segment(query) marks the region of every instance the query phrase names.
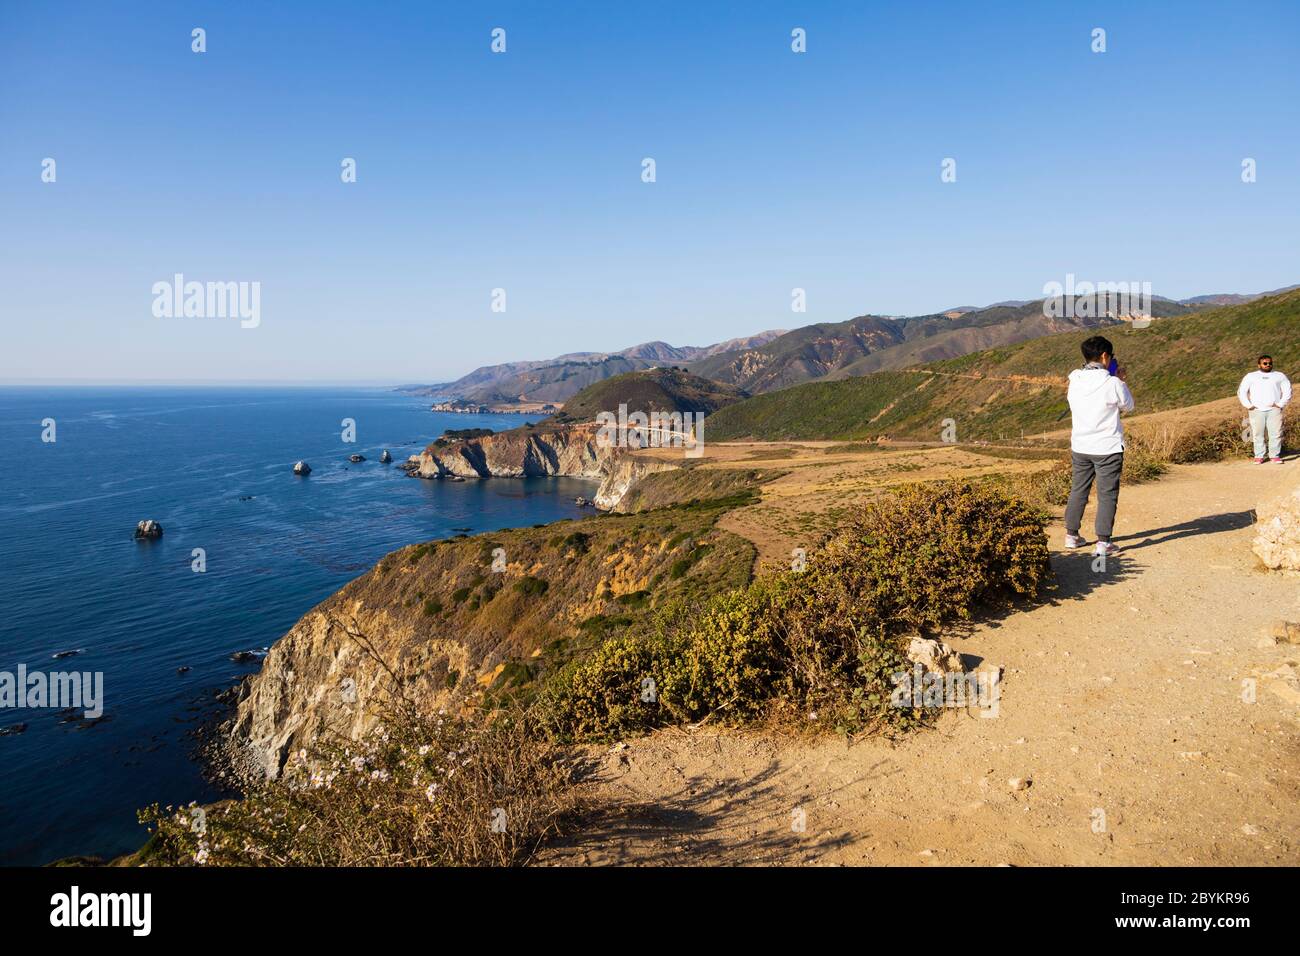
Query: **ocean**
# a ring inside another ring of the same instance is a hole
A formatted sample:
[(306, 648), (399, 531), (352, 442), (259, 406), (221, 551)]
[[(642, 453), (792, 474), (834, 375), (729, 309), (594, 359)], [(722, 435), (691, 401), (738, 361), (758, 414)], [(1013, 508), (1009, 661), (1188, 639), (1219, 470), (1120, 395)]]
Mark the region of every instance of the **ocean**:
[[(493, 479), (458, 483), (408, 478), (395, 466), (448, 428), (510, 428), (529, 420), (523, 416), (439, 414), (429, 411), (429, 400), (378, 388), (67, 388), (0, 388), (0, 582), (0, 673), (71, 671), (103, 674), (103, 713), (98, 720), (48, 707), (0, 707), (0, 865), (32, 865), (79, 853), (108, 857), (139, 848), (147, 835), (134, 816), (138, 807), (214, 799), (193, 758), (195, 729), (214, 711), (214, 695), (258, 668), (258, 659), (236, 664), (230, 656), (246, 650), (260, 654), (312, 607), (397, 547), (434, 538), (549, 522), (581, 514), (572, 499), (594, 491), (583, 479)], [(134, 541), (136, 523), (155, 518), (165, 531), (158, 541)], [(298, 478), (290, 470), (298, 458), (310, 462), (311, 476)], [(356, 443), (343, 442), (344, 419), (355, 420)], [(44, 420), (54, 419), (54, 441), (42, 441)], [(395, 463), (377, 462), (386, 447)]]

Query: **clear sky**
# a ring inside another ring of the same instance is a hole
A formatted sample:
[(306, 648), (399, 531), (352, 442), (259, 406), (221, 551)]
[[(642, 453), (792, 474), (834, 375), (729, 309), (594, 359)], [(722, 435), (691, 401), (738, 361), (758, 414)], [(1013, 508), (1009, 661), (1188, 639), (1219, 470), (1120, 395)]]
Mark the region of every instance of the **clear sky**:
[[(1300, 3), (1279, 2), (959, 3), (739, 2), (569, 3), (84, 3), (0, 1), (0, 378), (441, 382), (483, 364), (661, 340), (700, 345), (746, 333), (872, 314), (913, 314), (1037, 295), (1050, 280), (1149, 281), (1162, 296), (1265, 290), (1300, 280)], [(259, 281), (260, 325), (241, 329), (238, 319), (155, 318), (153, 285), (178, 273), (193, 281)], [(807, 289), (807, 313), (790, 312), (792, 288)], [(356, 158), (357, 183), (340, 182), (343, 158)], [(807, 53), (791, 51), (793, 28), (807, 30)], [(191, 51), (193, 28), (206, 29), (207, 53)], [(506, 53), (490, 51), (494, 27), (506, 29)], [(1242, 183), (1242, 159), (1257, 161), (1257, 182)], [(506, 312), (491, 311), (492, 289), (506, 289)], [(943, 159), (956, 159), (956, 182), (941, 182)], [(657, 182), (642, 182), (644, 157), (655, 159)], [(1092, 52), (1095, 27), (1106, 29), (1106, 53)], [(56, 182), (41, 182), (45, 157), (56, 160)]]

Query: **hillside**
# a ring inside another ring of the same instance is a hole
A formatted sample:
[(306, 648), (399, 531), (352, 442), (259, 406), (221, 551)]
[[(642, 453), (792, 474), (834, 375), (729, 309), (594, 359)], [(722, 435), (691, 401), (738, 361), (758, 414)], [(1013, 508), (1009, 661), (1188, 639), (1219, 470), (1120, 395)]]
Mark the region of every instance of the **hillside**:
[(600, 412), (617, 413), (620, 405), (625, 404), (630, 412), (678, 412), (710, 415), (722, 408), (746, 398), (745, 392), (732, 386), (720, 384), (679, 369), (658, 368), (615, 376), (593, 384), (566, 401), (561, 411), (547, 420), (546, 424), (568, 424), (594, 421)]
[[(710, 416), (708, 434), (713, 441), (750, 437), (764, 440), (869, 438), (882, 435), (937, 440), (945, 419), (954, 419), (962, 442), (1058, 429), (1067, 413), (1064, 391), (1067, 372), (1081, 364), (1079, 349), (1084, 330), (1077, 330), (942, 361), (836, 381), (817, 382), (751, 398)], [(1300, 361), (1300, 289), (1238, 305), (1209, 309), (1158, 321), (1143, 330), (1121, 325), (1106, 330), (1128, 372), (1139, 410), (1147, 412), (1194, 404), (1233, 394), (1242, 375), (1252, 369), (1257, 352), (1271, 351), (1284, 372)]]
[(590, 385), (611, 377), (635, 371), (705, 359), (716, 354), (758, 347), (783, 334), (785, 330), (773, 330), (733, 339), (707, 346), (676, 346), (660, 341), (644, 343), (611, 353), (587, 352), (571, 353), (544, 360), (522, 361), (481, 367), (453, 382), (418, 386), (405, 386), (400, 390), (418, 394), (485, 404), (524, 401), (563, 403)]
[[(1105, 317), (1105, 306), (1097, 307), (1095, 298), (1092, 311), (1101, 317), (1057, 318), (1045, 316), (1042, 301), (1002, 303), (979, 309), (954, 309), (935, 314), (891, 319), (864, 315), (845, 322), (813, 325), (784, 334), (761, 347), (722, 354), (689, 365), (696, 374), (735, 385), (755, 394), (769, 392), (818, 379), (839, 379), (964, 355), (972, 352), (1077, 329), (1118, 325), (1119, 319)], [(1187, 314), (1189, 307), (1156, 296), (1151, 305), (1156, 318)]]

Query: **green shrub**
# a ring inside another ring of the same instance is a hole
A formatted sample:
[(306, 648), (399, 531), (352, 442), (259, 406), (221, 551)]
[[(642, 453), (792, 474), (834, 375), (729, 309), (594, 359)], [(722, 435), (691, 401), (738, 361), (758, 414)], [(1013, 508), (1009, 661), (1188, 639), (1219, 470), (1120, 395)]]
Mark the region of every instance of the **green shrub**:
[(440, 614), (444, 608), (441, 601), (435, 598), (431, 598), (424, 602), (423, 613), (427, 616), (434, 616)]
[[(1035, 595), (1050, 577), (1043, 513), (988, 484), (946, 482), (909, 486), (852, 513), (803, 572), (784, 571), (714, 597), (701, 607), (671, 607), (662, 612), (655, 634), (623, 634), (608, 641), (587, 660), (566, 666), (550, 683), (541, 700), (543, 721), (551, 732), (565, 738), (599, 737), (646, 729), (661, 723), (717, 716), (724, 722), (748, 721), (779, 711), (806, 720), (814, 710), (827, 725), (849, 730), (904, 728), (924, 718), (923, 713), (889, 705), (893, 674), (908, 667), (901, 636), (969, 616), (974, 608)], [(648, 680), (656, 691), (652, 705), (641, 699)]]
[(665, 634), (645, 635), (630, 634), (608, 641), (587, 658), (567, 664), (543, 689), (537, 714), (546, 730), (562, 739), (587, 739), (645, 731), (667, 721), (661, 713), (663, 705), (657, 692), (648, 700), (643, 700), (647, 686), (662, 687), (668, 674), (680, 667), (680, 643)]
[(471, 592), (471, 588), (467, 587), (462, 587), (453, 591), (451, 595), (452, 601), (458, 604), (465, 602), (468, 598)]
[(529, 575), (518, 580), (515, 584), (515, 589), (522, 594), (529, 596), (540, 596), (545, 594), (550, 586), (546, 580)]
[(574, 550), (577, 554), (586, 554), (590, 547), (591, 535), (583, 532), (573, 532), (562, 539), (562, 545), (567, 548)]
[(644, 608), (649, 602), (651, 596), (649, 591), (645, 590), (640, 590), (620, 595), (615, 599), (617, 603), (625, 607), (636, 609)]
[(1051, 575), (1043, 513), (987, 484), (947, 481), (907, 485), (851, 514), (821, 552), (812, 556), (809, 569), (823, 614), (884, 632), (937, 627), (954, 618), (966, 618), (977, 604), (1035, 594)]

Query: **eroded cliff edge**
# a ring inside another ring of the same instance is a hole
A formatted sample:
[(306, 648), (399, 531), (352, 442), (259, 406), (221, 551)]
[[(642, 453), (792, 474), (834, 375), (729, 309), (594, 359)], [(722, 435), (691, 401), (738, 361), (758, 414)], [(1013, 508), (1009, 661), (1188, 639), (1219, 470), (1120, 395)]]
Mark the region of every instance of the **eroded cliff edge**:
[(617, 510), (620, 502), (637, 481), (649, 474), (679, 467), (671, 462), (638, 456), (627, 448), (605, 446), (597, 441), (598, 426), (594, 424), (515, 429), (494, 435), (468, 439), (439, 439), (408, 460), (408, 468), (421, 478), (441, 478), (451, 475), (468, 478), (552, 476), (586, 478), (601, 481), (592, 501), (602, 510)]
[(322, 739), (350, 740), (381, 720), (396, 699), (405, 698), (424, 708), (490, 708), (534, 691), (557, 668), (597, 646), (612, 632), (637, 625), (665, 603), (680, 601), (691, 607), (720, 590), (739, 586), (749, 579), (756, 553), (749, 541), (715, 527), (724, 505), (698, 501), (688, 506), (603, 516), (414, 545), (388, 555), (378, 565), (308, 612), (270, 651), (261, 670), (244, 685), (226, 740), (235, 764), (249, 774), (277, 777), (294, 752)]

